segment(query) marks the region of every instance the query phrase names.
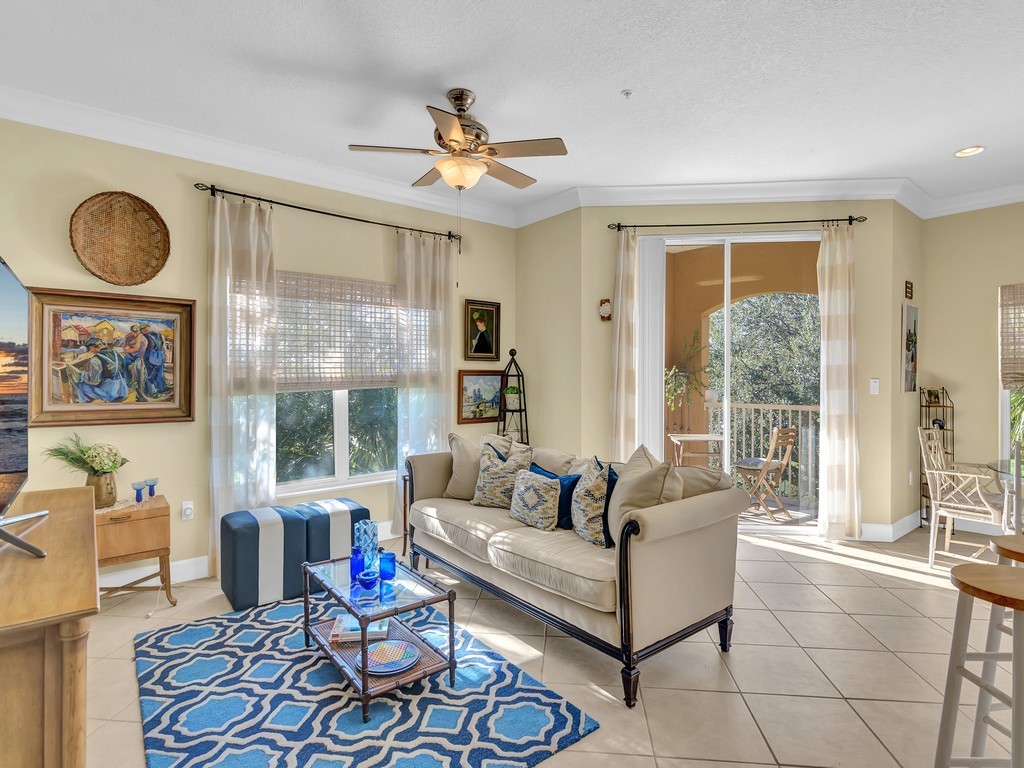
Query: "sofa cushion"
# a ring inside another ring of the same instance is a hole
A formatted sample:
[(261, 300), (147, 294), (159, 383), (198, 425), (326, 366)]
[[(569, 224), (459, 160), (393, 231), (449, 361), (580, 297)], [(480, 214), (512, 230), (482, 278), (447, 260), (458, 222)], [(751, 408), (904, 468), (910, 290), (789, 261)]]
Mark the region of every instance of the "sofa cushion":
[(580, 479), (581, 474), (569, 474), (559, 475), (546, 470), (534, 462), (531, 466), (531, 471), (548, 478), (558, 480), (560, 487), (558, 504), (557, 527), (568, 530), (573, 529), (571, 510), (573, 493)]
[(679, 475), (683, 482), (682, 498), (689, 498), (715, 490), (724, 490), (733, 486), (730, 476), (718, 470), (699, 467), (684, 466), (677, 467), (675, 471)]
[(471, 503), (478, 506), (499, 507), (507, 510), (511, 507), (512, 495), (517, 475), (520, 470), (529, 470), (531, 462), (532, 450), (528, 445), (514, 443), (506, 456), (490, 445), (484, 447), (481, 452), (480, 471), (474, 495)]
[(510, 517), (532, 527), (546, 531), (554, 531), (559, 521), (559, 501), (561, 486), (557, 477), (546, 476), (533, 471), (522, 470), (518, 472), (512, 496)]
[(454, 433), (449, 433), (448, 439), (453, 461), (452, 475), (443, 496), (449, 498), (471, 500), (474, 496), (479, 474), (482, 446), (491, 444), (505, 456), (509, 451), (512, 443), (511, 439), (495, 435), (484, 435), (479, 442), (474, 442)]
[(617, 606), (616, 559), (614, 550), (602, 549), (593, 546), (572, 532), (559, 530), (547, 532), (528, 527), (496, 532), (492, 535), (487, 547), (488, 558), (492, 566), (599, 611), (612, 612)]
[(647, 450), (644, 446), (640, 446), (619, 473), (618, 479), (609, 500), (607, 518), (609, 534), (616, 543), (622, 518), (628, 512), (635, 509), (643, 509), (682, 499), (684, 482), (670, 461), (658, 462)]
[(418, 531), (422, 530), (430, 535), (455, 547), (482, 562), (488, 562), (487, 545), (489, 539), (497, 532), (525, 528), (523, 524), (510, 518), (507, 509), (481, 507), (475, 506), (464, 500), (448, 499), (441, 498), (416, 501), (410, 507), (410, 524)]
[(613, 546), (608, 527), (608, 503), (617, 479), (617, 475), (610, 465), (603, 464), (595, 456), (584, 471), (573, 493), (571, 511), (574, 531), (585, 540), (593, 544), (607, 548)]
[(577, 459), (575, 455), (554, 449), (537, 447), (533, 453), (533, 463), (550, 473), (558, 476), (570, 474), (570, 468)]

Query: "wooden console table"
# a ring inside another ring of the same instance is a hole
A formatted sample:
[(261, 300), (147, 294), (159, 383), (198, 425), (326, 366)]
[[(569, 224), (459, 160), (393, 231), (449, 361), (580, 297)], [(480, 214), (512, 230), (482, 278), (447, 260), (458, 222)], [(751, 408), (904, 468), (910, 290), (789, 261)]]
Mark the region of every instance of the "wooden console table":
[(0, 691), (0, 743), (4, 768), (84, 768), (86, 761), (86, 690), (87, 642), (91, 615), (98, 613), (96, 546), (92, 489), (85, 487), (24, 493), (15, 501), (11, 515), (47, 509), (50, 515), (18, 525), (13, 532), (48, 552), (45, 559), (0, 542)]
[[(101, 588), (103, 596), (109, 596), (124, 591), (164, 591), (171, 605), (176, 605), (177, 600), (172, 596), (169, 559), (170, 547), (169, 504), (163, 495), (157, 495), (141, 503), (100, 511), (96, 515), (97, 548), (98, 566), (103, 567), (141, 560), (157, 558), (159, 563), (157, 572), (140, 578), (122, 586)], [(154, 577), (160, 578), (160, 584), (155, 586), (139, 586)]]

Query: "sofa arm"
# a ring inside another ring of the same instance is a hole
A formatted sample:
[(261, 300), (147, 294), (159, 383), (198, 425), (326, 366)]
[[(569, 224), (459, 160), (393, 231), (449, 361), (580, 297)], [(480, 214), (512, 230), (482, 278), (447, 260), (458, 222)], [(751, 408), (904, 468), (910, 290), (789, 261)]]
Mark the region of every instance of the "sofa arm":
[(411, 483), (408, 501), (411, 505), (416, 499), (433, 498), (441, 498), (445, 491), (451, 478), (453, 470), (453, 460), (451, 452), (440, 452), (428, 454), (410, 455), (406, 460), (406, 471)]
[[(712, 525), (728, 518), (736, 516), (750, 505), (749, 495), (739, 488), (734, 487), (724, 490), (714, 491), (648, 508), (631, 510), (624, 515), (621, 524), (623, 528), (633, 520), (639, 525), (639, 533), (633, 536), (633, 541), (638, 544), (687, 533)], [(623, 540), (621, 531), (618, 540)]]
[(630, 511), (624, 516), (618, 549), (618, 584), (620, 592), (620, 625), (623, 645), (634, 651), (654, 646), (728, 608), (733, 602), (736, 555), (738, 514), (749, 505), (749, 496), (740, 489), (730, 488), (646, 509)]

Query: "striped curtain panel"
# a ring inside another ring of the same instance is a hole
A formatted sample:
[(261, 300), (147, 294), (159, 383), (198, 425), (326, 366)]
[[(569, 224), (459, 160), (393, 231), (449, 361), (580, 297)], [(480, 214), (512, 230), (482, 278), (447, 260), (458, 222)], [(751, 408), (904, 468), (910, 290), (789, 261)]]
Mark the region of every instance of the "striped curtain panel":
[(848, 224), (826, 224), (823, 230), (817, 266), (821, 320), (821, 387), (819, 495), (819, 533), (829, 539), (861, 538), (861, 514), (856, 399), (856, 375), (853, 227)]
[(612, 308), (613, 316), (611, 452), (609, 458), (614, 461), (625, 461), (637, 447), (638, 439), (637, 389), (638, 349), (637, 343), (638, 311), (636, 294), (638, 265), (637, 239), (635, 230), (623, 229), (619, 231), (619, 240)]

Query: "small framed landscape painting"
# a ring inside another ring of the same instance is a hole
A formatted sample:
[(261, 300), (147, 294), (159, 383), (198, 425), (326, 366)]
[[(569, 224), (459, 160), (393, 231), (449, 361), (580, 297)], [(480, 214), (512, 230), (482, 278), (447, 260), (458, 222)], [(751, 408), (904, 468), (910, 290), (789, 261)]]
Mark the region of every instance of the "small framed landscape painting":
[(30, 288), (30, 318), (29, 363), (30, 368), (29, 419), (30, 426), (47, 426), (185, 421), (194, 420), (194, 300), (187, 300)]
[(465, 304), (465, 324), (464, 335), (466, 360), (485, 360), (496, 361), (500, 359), (500, 303), (466, 299)]
[(499, 417), (499, 405), (501, 393), (502, 371), (459, 370), (457, 413), (457, 424), (497, 422)]

